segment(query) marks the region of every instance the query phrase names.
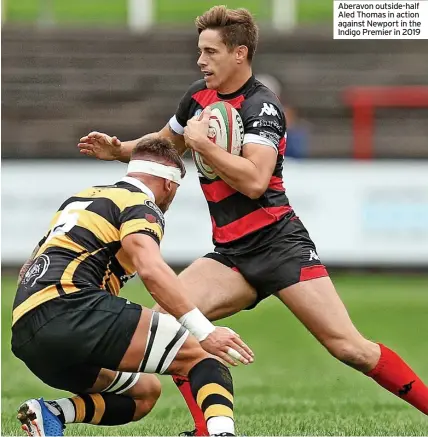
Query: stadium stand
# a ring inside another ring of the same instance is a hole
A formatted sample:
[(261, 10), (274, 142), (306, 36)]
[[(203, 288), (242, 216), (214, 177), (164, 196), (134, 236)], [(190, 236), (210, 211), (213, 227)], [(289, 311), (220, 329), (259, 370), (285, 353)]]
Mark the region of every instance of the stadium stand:
[[(133, 35), (121, 30), (53, 30), (39, 31), (5, 26), (3, 30), (2, 76), (3, 84), (3, 158), (79, 158), (74, 145), (81, 136), (92, 130), (105, 131), (126, 140), (160, 128), (172, 114), (180, 97), (190, 83), (200, 77), (196, 65), (196, 34), (192, 31), (155, 30), (146, 35)], [(353, 108), (346, 96), (347, 88), (357, 86), (427, 86), (428, 48), (424, 41), (333, 41), (330, 31), (313, 28), (301, 29), (292, 35), (280, 36), (263, 32), (255, 63), (255, 73), (273, 73), (284, 85), (284, 103), (298, 108), (301, 115), (312, 124), (314, 140), (309, 151), (310, 158), (331, 157), (345, 158), (353, 156)], [(379, 158), (428, 158), (428, 108), (380, 108), (376, 113), (373, 156)]]

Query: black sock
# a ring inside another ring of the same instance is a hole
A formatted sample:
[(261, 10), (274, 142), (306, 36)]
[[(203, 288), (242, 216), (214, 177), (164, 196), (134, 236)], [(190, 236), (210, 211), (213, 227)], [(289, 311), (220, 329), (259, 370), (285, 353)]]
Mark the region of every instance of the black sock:
[(120, 425), (129, 423), (133, 419), (136, 407), (135, 401), (130, 397), (125, 395), (108, 393), (99, 393), (95, 394), (84, 394), (71, 398), (76, 410), (75, 423), (90, 423), (96, 425)]
[(193, 395), (204, 414), (206, 422), (213, 417), (222, 416), (231, 418), (233, 421), (233, 384), (232, 377), (228, 368), (220, 362), (212, 358), (208, 358), (203, 360), (193, 367), (188, 375)]

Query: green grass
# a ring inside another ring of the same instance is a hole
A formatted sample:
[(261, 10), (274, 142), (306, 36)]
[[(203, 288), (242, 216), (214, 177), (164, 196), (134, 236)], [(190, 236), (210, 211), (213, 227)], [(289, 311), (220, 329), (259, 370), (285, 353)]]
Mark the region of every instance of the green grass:
[(333, 0), (298, 0), (298, 16), (299, 22), (307, 23), (310, 22), (333, 22)]
[(54, 19), (63, 22), (78, 22), (82, 24), (95, 23), (108, 25), (111, 24), (117, 25), (126, 23), (126, 8), (127, 0), (74, 0), (70, 1), (58, 0), (6, 0), (6, 16), (8, 20), (22, 22), (32, 22), (37, 21), (42, 3), (51, 6), (45, 9), (51, 12)]
[[(244, 312), (227, 320), (227, 325), (238, 331), (256, 352), (256, 363), (246, 368), (241, 367), (233, 370), (236, 394), (236, 416), (238, 432), (249, 435), (428, 435), (428, 420), (421, 413), (383, 390), (366, 377), (334, 360), (323, 349), (276, 299), (270, 298), (252, 312)], [(428, 326), (427, 322), (428, 304), (428, 277), (376, 276), (336, 276), (335, 281), (355, 323), (366, 336), (385, 343), (399, 353), (428, 382)], [(10, 279), (2, 279), (2, 435), (22, 435), (14, 417), (17, 406), (27, 398), (37, 396), (54, 398), (64, 394), (42, 385), (10, 351), (10, 315), (15, 283)], [(161, 399), (151, 414), (138, 423), (121, 427), (105, 428), (77, 425), (68, 425), (66, 435), (174, 435), (183, 430), (191, 428), (191, 421), (179, 394), (167, 376), (161, 378), (164, 389)], [(151, 300), (135, 280), (123, 292), (130, 299), (150, 305)]]
[[(6, 16), (8, 20), (23, 22), (35, 22), (38, 18), (41, 4), (50, 4), (54, 19), (61, 22), (86, 24), (93, 23), (100, 25), (124, 25), (126, 21), (127, 0), (75, 0), (71, 1), (59, 0), (6, 0)], [(156, 0), (155, 11), (157, 21), (161, 23), (180, 23), (192, 25), (194, 18), (212, 6), (223, 3), (231, 8), (244, 7), (253, 12), (259, 21), (269, 20), (271, 16), (271, 4), (266, 0), (230, 0), (226, 1), (210, 0), (197, 1), (193, 0)], [(327, 21), (332, 21), (333, 0), (298, 0), (298, 16), (300, 22)]]
[(250, 10), (256, 16), (258, 20), (269, 20), (271, 13), (271, 9), (266, 0), (231, 0), (225, 1), (207, 0), (201, 1), (187, 0), (183, 1), (165, 0), (157, 0), (157, 18), (159, 22), (183, 22), (183, 23), (187, 22), (192, 25), (195, 17), (201, 14), (211, 7), (220, 4), (225, 4), (230, 8), (235, 8), (244, 7)]

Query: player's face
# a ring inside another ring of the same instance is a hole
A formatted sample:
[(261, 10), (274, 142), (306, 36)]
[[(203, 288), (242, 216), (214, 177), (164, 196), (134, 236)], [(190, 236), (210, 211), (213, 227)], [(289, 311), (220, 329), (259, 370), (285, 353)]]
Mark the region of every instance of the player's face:
[(237, 53), (237, 49), (230, 51), (223, 42), (219, 31), (210, 29), (206, 29), (199, 35), (199, 58), (197, 63), (203, 73), (207, 88), (217, 90), (226, 93), (230, 92), (227, 85), (231, 78), (235, 76), (238, 70)]

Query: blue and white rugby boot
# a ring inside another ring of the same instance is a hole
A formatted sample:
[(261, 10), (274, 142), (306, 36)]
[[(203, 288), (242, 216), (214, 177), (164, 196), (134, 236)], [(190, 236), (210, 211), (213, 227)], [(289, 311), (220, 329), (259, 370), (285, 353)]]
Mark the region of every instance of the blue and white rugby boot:
[(31, 399), (25, 402), (19, 407), (17, 417), (21, 424), (21, 428), (26, 432), (28, 436), (35, 436), (39, 437), (52, 436), (63, 436), (64, 425), (57, 416), (50, 411), (45, 404), (43, 398)]

